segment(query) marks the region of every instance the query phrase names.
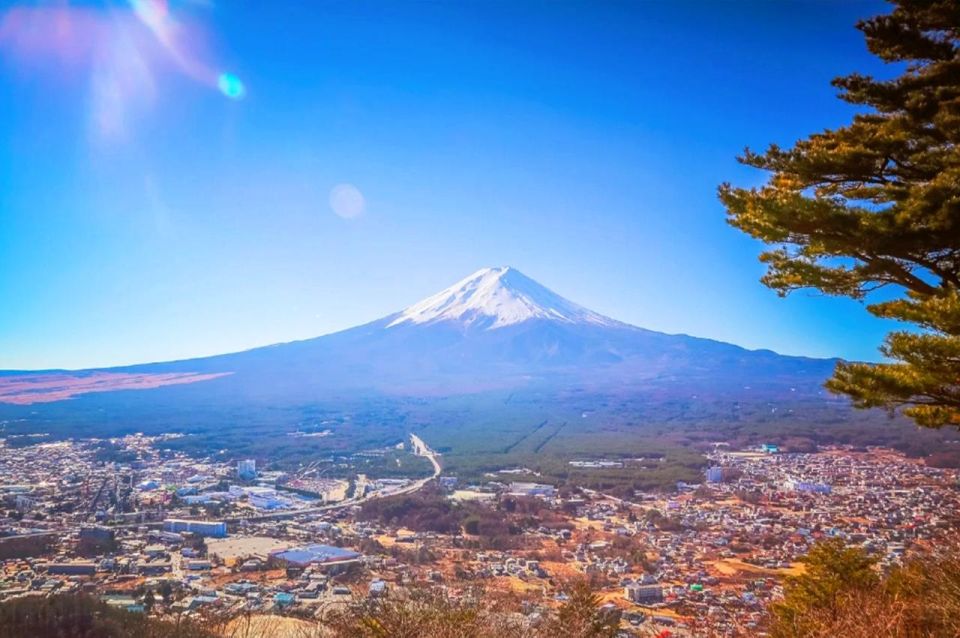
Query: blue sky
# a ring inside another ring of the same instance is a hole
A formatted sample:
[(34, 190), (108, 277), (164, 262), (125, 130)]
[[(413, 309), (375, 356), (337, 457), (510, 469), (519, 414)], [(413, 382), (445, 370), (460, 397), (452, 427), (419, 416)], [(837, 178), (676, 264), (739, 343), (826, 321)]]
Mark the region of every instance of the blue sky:
[[(837, 100), (829, 79), (851, 71), (890, 73), (869, 55), (854, 21), (887, 10), (880, 2), (342, 2), (205, 3), (86, 3), (51, 12), (48, 5), (18, 4), (0, 14), (0, 353), (0, 368), (88, 367), (212, 354), (323, 334), (375, 319), (417, 301), (481, 267), (509, 264), (568, 298), (609, 316), (652, 329), (693, 334), (791, 354), (876, 359), (876, 346), (892, 325), (870, 318), (856, 302), (800, 292), (784, 301), (758, 283), (760, 245), (727, 226), (715, 190), (720, 181), (758, 185), (763, 176), (734, 162), (741, 148), (790, 143), (806, 134), (847, 122), (853, 109)], [(335, 206), (330, 192), (344, 183)]]

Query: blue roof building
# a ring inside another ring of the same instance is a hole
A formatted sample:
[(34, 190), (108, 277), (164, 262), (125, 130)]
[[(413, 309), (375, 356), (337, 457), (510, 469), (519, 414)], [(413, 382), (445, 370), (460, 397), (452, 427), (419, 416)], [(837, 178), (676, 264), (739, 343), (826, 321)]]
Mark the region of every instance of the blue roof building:
[(283, 592), (279, 592), (275, 594), (274, 599), (275, 604), (279, 607), (287, 607), (295, 603), (295, 596), (292, 594)]
[(276, 552), (270, 555), (275, 558), (291, 565), (304, 567), (314, 563), (328, 563), (357, 560), (361, 557), (359, 553), (346, 549), (328, 545), (313, 544)]

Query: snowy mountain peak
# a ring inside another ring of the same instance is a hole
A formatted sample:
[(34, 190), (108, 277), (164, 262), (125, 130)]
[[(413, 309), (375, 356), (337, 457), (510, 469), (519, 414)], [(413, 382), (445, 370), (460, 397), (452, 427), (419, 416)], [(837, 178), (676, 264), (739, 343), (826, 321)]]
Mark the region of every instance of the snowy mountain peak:
[(404, 324), (423, 324), (454, 320), (468, 327), (492, 330), (534, 319), (548, 320), (566, 323), (582, 323), (623, 327), (621, 323), (598, 314), (565, 299), (509, 266), (494, 268), (483, 268), (446, 289), (407, 308), (394, 318), (388, 327)]

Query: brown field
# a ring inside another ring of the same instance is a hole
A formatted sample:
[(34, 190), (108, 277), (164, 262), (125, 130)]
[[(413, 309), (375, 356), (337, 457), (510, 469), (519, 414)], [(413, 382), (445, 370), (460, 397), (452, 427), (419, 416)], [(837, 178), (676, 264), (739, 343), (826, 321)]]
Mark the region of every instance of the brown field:
[(227, 375), (231, 373), (217, 373), (201, 374), (188, 372), (178, 373), (127, 373), (94, 372), (90, 373), (45, 373), (16, 375), (0, 377), (0, 403), (26, 405), (59, 401), (87, 393), (112, 391), (149, 389), (169, 385), (194, 383), (208, 380)]
[(798, 575), (804, 572), (804, 565), (801, 563), (793, 563), (790, 568), (784, 569), (770, 569), (748, 563), (738, 559), (723, 559), (706, 563), (722, 575), (732, 576), (735, 575), (745, 575), (750, 576), (754, 575), (771, 576)]
[(313, 623), (295, 618), (264, 614), (248, 616), (241, 616), (230, 622), (222, 633), (225, 637), (240, 638), (271, 636), (273, 638), (301, 638), (318, 635), (317, 626)]

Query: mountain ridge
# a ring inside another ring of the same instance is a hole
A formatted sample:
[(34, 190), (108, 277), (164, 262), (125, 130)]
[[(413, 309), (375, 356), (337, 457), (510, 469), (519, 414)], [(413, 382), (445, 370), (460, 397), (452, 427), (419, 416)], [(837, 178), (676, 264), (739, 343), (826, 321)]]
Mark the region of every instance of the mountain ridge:
[[(512, 267), (483, 268), (456, 283), (400, 311), (361, 325), (322, 336), (205, 357), (61, 373), (65, 379), (84, 377), (84, 391), (110, 391), (110, 374), (167, 375), (181, 385), (202, 385), (211, 391), (263, 397), (276, 396), (278, 400), (298, 400), (346, 389), (393, 394), (434, 394), (472, 392), (480, 389), (540, 386), (637, 388), (641, 387), (712, 388), (741, 393), (746, 386), (794, 391), (797, 384), (817, 392), (836, 360), (780, 355), (768, 350), (752, 350), (716, 340), (657, 332), (612, 319), (565, 299)], [(4, 384), (24, 382), (30, 375), (0, 376), (0, 402)], [(92, 374), (107, 375), (92, 384), (88, 377)], [(158, 385), (169, 385), (156, 377)], [(137, 382), (146, 386), (147, 377)]]

